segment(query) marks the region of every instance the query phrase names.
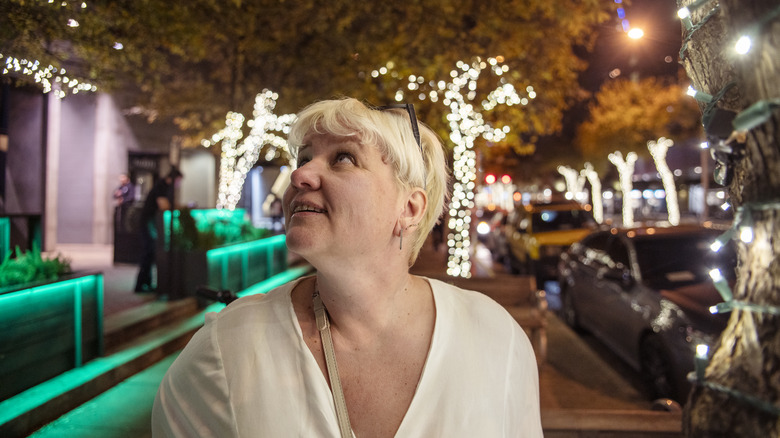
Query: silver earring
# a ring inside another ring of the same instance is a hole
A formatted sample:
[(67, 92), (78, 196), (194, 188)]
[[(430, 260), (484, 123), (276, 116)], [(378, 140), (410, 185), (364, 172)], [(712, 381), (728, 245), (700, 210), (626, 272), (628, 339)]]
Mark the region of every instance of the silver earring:
[(400, 239), (399, 246), (399, 250), (402, 250), (403, 236), (403, 228), (401, 228), (400, 233)]

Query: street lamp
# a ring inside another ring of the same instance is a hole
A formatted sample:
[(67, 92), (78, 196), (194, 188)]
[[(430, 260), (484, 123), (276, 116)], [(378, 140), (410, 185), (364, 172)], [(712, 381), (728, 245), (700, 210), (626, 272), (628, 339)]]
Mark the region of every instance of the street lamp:
[[(638, 56), (636, 47), (632, 47), (629, 57), (629, 62), (630, 78), (632, 82), (637, 82), (639, 78), (639, 73), (636, 67), (638, 62)], [(628, 37), (633, 40), (637, 40), (641, 39), (644, 35), (644, 31), (640, 28), (635, 28), (630, 29), (627, 33)]]
[(644, 35), (644, 31), (640, 28), (632, 28), (627, 32), (627, 36), (632, 39), (639, 39), (643, 37)]

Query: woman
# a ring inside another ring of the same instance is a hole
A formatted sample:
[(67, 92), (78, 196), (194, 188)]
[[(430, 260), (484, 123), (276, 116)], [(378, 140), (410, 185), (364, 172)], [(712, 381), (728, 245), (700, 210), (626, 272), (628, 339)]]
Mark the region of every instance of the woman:
[(289, 135), (289, 145), (298, 163), (283, 199), (288, 247), (316, 267), (316, 275), (289, 283), (264, 295), (241, 298), (217, 314), (209, 314), (206, 323), (172, 365), (160, 387), (152, 415), (155, 435), (184, 436), (246, 436), (365, 437), (419, 436), (424, 437), (540, 437), (538, 378), (533, 350), (525, 334), (503, 308), (482, 294), (462, 290), (442, 282), (410, 275), (409, 269), (443, 208), (447, 178), (443, 147), (433, 131), (417, 124), (412, 105), (395, 108), (369, 108), (352, 98), (314, 103), (300, 113)]

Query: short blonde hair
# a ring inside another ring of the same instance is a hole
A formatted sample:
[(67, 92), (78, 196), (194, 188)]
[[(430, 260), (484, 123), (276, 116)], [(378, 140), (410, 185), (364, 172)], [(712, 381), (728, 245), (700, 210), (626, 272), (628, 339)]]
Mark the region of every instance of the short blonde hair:
[(414, 263), (425, 240), (442, 213), (446, 201), (449, 174), (441, 140), (429, 127), (418, 121), (421, 145), (419, 147), (413, 135), (410, 118), (406, 110), (399, 108), (381, 110), (368, 106), (353, 98), (344, 98), (316, 102), (303, 109), (298, 115), (290, 130), (288, 137), (288, 143), (291, 154), (296, 157), (306, 135), (311, 132), (348, 137), (357, 137), (360, 144), (378, 147), (384, 160), (392, 166), (397, 181), (400, 187), (407, 188), (419, 187), (426, 192), (428, 203), (422, 218), (417, 227), (410, 228), (412, 247), (409, 265)]

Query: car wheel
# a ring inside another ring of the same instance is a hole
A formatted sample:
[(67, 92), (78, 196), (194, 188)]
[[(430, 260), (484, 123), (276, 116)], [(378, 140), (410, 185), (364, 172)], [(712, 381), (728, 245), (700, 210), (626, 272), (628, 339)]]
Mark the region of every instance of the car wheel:
[(659, 336), (649, 335), (642, 340), (640, 348), (640, 357), (642, 374), (652, 398), (669, 398), (676, 399), (677, 395), (674, 386), (672, 375), (672, 371), (666, 347)]
[[(562, 318), (568, 326), (578, 332), (584, 331), (579, 321), (578, 313), (575, 307), (573, 300), (572, 293), (567, 290), (562, 286), (560, 292), (562, 301), (561, 306), (561, 310)], [(563, 282), (560, 283), (563, 285)]]

